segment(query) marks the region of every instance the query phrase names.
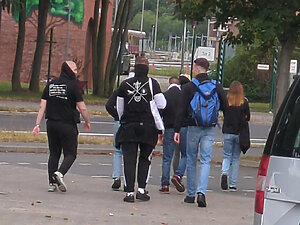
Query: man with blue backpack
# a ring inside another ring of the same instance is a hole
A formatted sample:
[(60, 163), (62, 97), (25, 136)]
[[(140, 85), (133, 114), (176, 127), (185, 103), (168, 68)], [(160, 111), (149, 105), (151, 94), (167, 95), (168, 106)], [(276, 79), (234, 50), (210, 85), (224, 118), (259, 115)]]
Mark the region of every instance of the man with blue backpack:
[[(210, 63), (204, 58), (198, 58), (194, 61), (193, 74), (197, 76), (189, 83), (183, 86), (178, 112), (176, 118), (174, 140), (178, 144), (180, 140), (180, 136), (179, 132), (184, 119), (188, 117), (188, 124), (186, 145), (187, 161), (187, 195), (183, 201), (187, 203), (194, 203), (196, 194), (197, 192), (197, 201), (198, 207), (206, 207), (206, 200), (205, 196), (209, 178), (211, 157), (214, 143), (216, 126), (218, 122), (218, 111), (221, 110), (224, 112), (228, 105), (226, 94), (221, 85), (208, 77), (207, 72)], [(198, 149), (200, 143), (200, 162), (201, 166), (199, 174), (198, 184), (196, 188), (197, 161)]]

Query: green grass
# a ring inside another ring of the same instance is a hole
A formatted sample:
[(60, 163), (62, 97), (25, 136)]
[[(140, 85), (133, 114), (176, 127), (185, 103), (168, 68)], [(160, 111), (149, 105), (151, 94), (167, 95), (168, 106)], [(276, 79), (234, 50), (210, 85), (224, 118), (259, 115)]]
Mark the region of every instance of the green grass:
[[(28, 88), (29, 84), (24, 83), (20, 84), (22, 85), (22, 91), (15, 93), (11, 91), (11, 82), (0, 82), (0, 100), (9, 100), (13, 101), (15, 100), (28, 101), (32, 101), (39, 102), (41, 97), (44, 86), (40, 86), (40, 91), (39, 93), (35, 93), (28, 90)], [(89, 94), (83, 96), (86, 104), (98, 105), (99, 104), (104, 104), (107, 102), (107, 98), (101, 98), (92, 94), (91, 90), (89, 90)], [(250, 107), (251, 112), (269, 112), (269, 103), (249, 103)], [(179, 74), (179, 70), (175, 69), (168, 69), (164, 70), (156, 70), (158, 74), (168, 76), (177, 75)], [(7, 111), (11, 111), (30, 112), (38, 110), (36, 109), (32, 109), (16, 108), (0, 107), (0, 110)], [(95, 111), (94, 111), (90, 113), (94, 115), (96, 115), (100, 113)]]
[(34, 93), (28, 90), (29, 84), (23, 83), (21, 84), (22, 88), (23, 89), (19, 92), (12, 92), (11, 87), (11, 82), (0, 82), (0, 100), (14, 100), (33, 101), (39, 101), (41, 97), (44, 87), (42, 85), (40, 88), (40, 92), (38, 93)]
[(249, 103), (250, 111), (257, 112), (267, 112), (271, 111), (269, 109), (269, 103)]
[(151, 71), (151, 67), (150, 65), (149, 75), (152, 76), (150, 75), (154, 76), (152, 75), (168, 76), (179, 76), (180, 74), (180, 68), (176, 68), (160, 69), (156, 69), (153, 71)]
[[(0, 100), (10, 100), (15, 101), (13, 100), (32, 101), (36, 101), (36, 102), (40, 101), (43, 90), (45, 86), (40, 85), (40, 91), (39, 93), (35, 93), (28, 90), (29, 84), (25, 83), (21, 83), (22, 89), (21, 91), (16, 93), (11, 91), (11, 82), (0, 82)], [(107, 98), (101, 98), (97, 96), (92, 95), (90, 91), (88, 95), (85, 94), (83, 97), (86, 104), (91, 104), (95, 105), (100, 104), (105, 104), (107, 100)]]
[[(30, 143), (32, 142), (45, 143), (49, 140), (48, 139), (46, 134), (41, 134), (37, 137), (34, 137), (31, 132), (22, 133), (10, 131), (6, 132), (4, 131), (0, 131), (0, 141), (3, 142), (23, 142)], [(87, 144), (106, 145), (112, 145), (113, 143), (113, 138), (111, 137), (97, 137), (83, 136), (79, 136), (78, 141), (78, 143), (83, 144)]]

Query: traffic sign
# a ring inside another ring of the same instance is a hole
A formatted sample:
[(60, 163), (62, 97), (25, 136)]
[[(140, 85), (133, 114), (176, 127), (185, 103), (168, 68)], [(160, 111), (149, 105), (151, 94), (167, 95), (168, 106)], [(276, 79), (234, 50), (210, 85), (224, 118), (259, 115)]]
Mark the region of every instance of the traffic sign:
[(267, 64), (257, 64), (257, 69), (260, 70), (269, 70), (269, 65)]
[(209, 47), (198, 47), (195, 52), (194, 60), (195, 59), (200, 58), (205, 58), (209, 61), (214, 61), (215, 59), (215, 48)]

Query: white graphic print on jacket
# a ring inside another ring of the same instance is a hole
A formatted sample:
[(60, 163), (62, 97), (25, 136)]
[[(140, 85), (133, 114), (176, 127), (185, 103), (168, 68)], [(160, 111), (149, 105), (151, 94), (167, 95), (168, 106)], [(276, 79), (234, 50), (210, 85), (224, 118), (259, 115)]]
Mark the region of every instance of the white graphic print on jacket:
[(127, 90), (127, 93), (129, 96), (132, 95), (129, 101), (128, 102), (129, 105), (133, 99), (136, 103), (140, 102), (142, 99), (146, 102), (148, 102), (146, 98), (144, 96), (148, 95), (147, 94), (147, 91), (145, 87), (146, 84), (148, 84), (148, 81), (142, 85), (141, 85), (142, 83), (137, 80), (132, 86), (130, 83), (126, 82), (127, 84), (131, 89), (132, 90)]

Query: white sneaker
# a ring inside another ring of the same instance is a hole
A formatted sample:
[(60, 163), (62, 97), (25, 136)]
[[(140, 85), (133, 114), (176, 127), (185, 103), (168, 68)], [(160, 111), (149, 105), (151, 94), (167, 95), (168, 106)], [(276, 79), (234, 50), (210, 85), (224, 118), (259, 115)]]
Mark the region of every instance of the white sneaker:
[(67, 188), (63, 180), (63, 176), (60, 172), (56, 171), (57, 172), (54, 172), (53, 178), (55, 179), (58, 185), (58, 189), (63, 192), (66, 192)]
[(57, 184), (55, 183), (50, 183), (48, 188), (48, 192), (52, 192), (56, 191), (57, 188)]

